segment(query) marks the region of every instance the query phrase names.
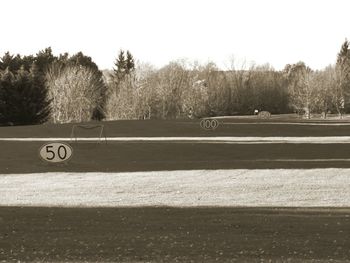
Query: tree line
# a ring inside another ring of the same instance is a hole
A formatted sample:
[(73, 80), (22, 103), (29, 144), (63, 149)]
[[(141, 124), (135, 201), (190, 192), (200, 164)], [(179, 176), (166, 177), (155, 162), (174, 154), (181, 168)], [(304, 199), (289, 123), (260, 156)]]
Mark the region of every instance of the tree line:
[(335, 64), (329, 66), (322, 70), (313, 70), (302, 62), (287, 64), (283, 70), (278, 71), (267, 65), (252, 65), (248, 68), (236, 66), (233, 60), (229, 69), (221, 70), (213, 63), (202, 64), (194, 63), (190, 64), (184, 61), (173, 61), (158, 70), (150, 64), (136, 62), (131, 52), (120, 50), (116, 58), (114, 69), (101, 71), (91, 58), (80, 52), (71, 56), (67, 53), (54, 56), (50, 47), (30, 56), (12, 55), (7, 51), (0, 59), (0, 124), (7, 125), (39, 124), (49, 122), (57, 123), (80, 122), (93, 120), (144, 119), (200, 118), (207, 116), (242, 115), (253, 114), (254, 110), (268, 111), (274, 114), (292, 113), (296, 112), (308, 118), (314, 113), (321, 114), (326, 117), (328, 113), (336, 113), (340, 116), (350, 111), (350, 63), (349, 42), (346, 40), (341, 47)]

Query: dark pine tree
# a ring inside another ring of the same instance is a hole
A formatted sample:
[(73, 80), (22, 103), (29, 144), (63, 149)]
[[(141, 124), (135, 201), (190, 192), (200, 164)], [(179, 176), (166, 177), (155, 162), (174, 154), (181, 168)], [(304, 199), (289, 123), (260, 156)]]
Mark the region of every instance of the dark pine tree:
[(338, 52), (337, 61), (337, 65), (341, 66), (345, 64), (350, 57), (348, 56), (350, 55), (349, 48), (349, 41), (346, 39), (342, 45), (339, 54)]
[(2, 114), (0, 120), (1, 123), (6, 125), (11, 124), (17, 125), (40, 124), (46, 122), (50, 113), (50, 102), (47, 95), (47, 90), (45, 85), (45, 81), (38, 69), (37, 65), (33, 64), (29, 73), (23, 66), (18, 70), (16, 74), (11, 73), (8, 68), (2, 74), (0, 82), (0, 106)]
[(1, 61), (1, 70), (5, 70), (6, 69), (10, 71), (12, 71), (14, 66), (13, 65), (13, 57), (15, 57), (8, 52), (7, 52), (2, 56)]
[(129, 51), (127, 51), (126, 60), (126, 74), (128, 74), (132, 72), (133, 70), (134, 72), (135, 66), (134, 57), (132, 55)]
[(116, 76), (118, 80), (122, 80), (124, 77), (126, 73), (126, 61), (125, 57), (124, 52), (123, 50), (120, 50), (118, 57), (116, 60), (115, 65), (116, 67), (114, 69), (115, 76)]
[(8, 69), (13, 72), (17, 71), (22, 67), (20, 66), (24, 66), (25, 69), (28, 70), (30, 69), (31, 65), (34, 61), (34, 57), (32, 55), (28, 56), (25, 56), (21, 57), (18, 53), (16, 56), (12, 55), (8, 52), (6, 52), (0, 60), (0, 70), (5, 70), (6, 68), (10, 68)]
[(28, 55), (30, 56), (23, 56), (21, 59), (21, 66), (23, 65), (26, 70), (29, 71), (33, 63), (35, 63), (35, 59), (33, 55)]
[(8, 66), (4, 71), (0, 72), (0, 124), (3, 125), (9, 125), (13, 124), (11, 121), (11, 117), (12, 111), (11, 113), (12, 104), (11, 106), (12, 101), (11, 96), (12, 98), (12, 94), (14, 91), (13, 86), (12, 84), (14, 80), (14, 76), (12, 72), (8, 69), (10, 68)]
[(50, 104), (51, 102), (48, 97), (48, 89), (46, 85), (46, 80), (44, 76), (40, 71), (38, 66), (34, 62), (30, 69), (29, 76), (30, 84), (30, 93), (33, 97), (34, 103), (32, 102), (30, 103), (32, 110), (32, 115), (28, 117), (31, 119), (31, 123), (39, 124), (45, 122), (49, 119), (51, 111)]
[(337, 57), (337, 60), (336, 67), (338, 70), (338, 77), (340, 78), (341, 88), (343, 92), (344, 100), (344, 107), (346, 112), (350, 112), (350, 58), (349, 41), (346, 39), (342, 45)]
[(39, 72), (44, 73), (51, 64), (55, 61), (57, 61), (57, 57), (56, 57), (52, 54), (52, 50), (51, 47), (49, 47), (45, 49), (40, 51), (37, 54), (35, 58), (35, 62), (38, 68)]
[(97, 73), (98, 71), (99, 76), (102, 77), (102, 73), (99, 70), (97, 65), (93, 61), (91, 57), (85, 55), (81, 52), (79, 52), (77, 53), (68, 59), (68, 64), (73, 65), (82, 66), (91, 69), (95, 72)]
[(20, 67), (20, 59), (19, 55), (16, 56), (12, 55), (8, 52), (7, 52), (2, 56), (1, 60), (1, 64), (0, 65), (2, 70), (4, 70), (7, 68), (11, 71), (17, 71)]

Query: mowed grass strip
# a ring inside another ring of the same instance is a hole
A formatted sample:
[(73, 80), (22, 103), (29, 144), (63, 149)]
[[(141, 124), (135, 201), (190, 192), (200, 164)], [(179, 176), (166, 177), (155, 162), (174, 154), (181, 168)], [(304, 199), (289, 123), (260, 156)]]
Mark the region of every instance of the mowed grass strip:
[(0, 161), (0, 174), (46, 172), (116, 172), (139, 171), (183, 170), (204, 169), (272, 169), (283, 168), (287, 169), (306, 168), (330, 168), (334, 167), (343, 168), (350, 168), (350, 157), (349, 144), (228, 144), (194, 143), (140, 142), (128, 142), (88, 143), (84, 142), (72, 143), (73, 151), (73, 157), (66, 163), (56, 165), (45, 162), (39, 158), (39, 149), (45, 142), (1, 142)]
[(350, 207), (350, 169), (336, 169), (319, 169), (245, 170), (238, 169), (230, 170), (209, 170), (175, 171), (112, 173), (50, 173), (1, 175), (0, 180), (0, 206), (51, 206), (74, 207), (108, 207), (131, 206), (234, 206), (321, 207), (327, 206), (338, 207)]
[(346, 262), (350, 257), (350, 240), (348, 236), (350, 229), (350, 210), (329, 208), (300, 210), (292, 208), (218, 208), (214, 207), (198, 208), (141, 207), (135, 208), (76, 208), (0, 207), (0, 261), (11, 262), (151, 262), (259, 262), (263, 261), (282, 262)]
[[(111, 121), (80, 123), (83, 125), (104, 125), (104, 134), (108, 137), (167, 137), (172, 136), (176, 137), (181, 136), (187, 137), (226, 136), (300, 136), (350, 136), (350, 121), (315, 121), (288, 119), (281, 121), (280, 119), (276, 120), (265, 120), (253, 118), (246, 119), (232, 118), (230, 119), (219, 119), (220, 123), (219, 127), (214, 131), (206, 131), (200, 128), (199, 124), (200, 120), (129, 120)], [(73, 125), (80, 125), (74, 122), (69, 124), (49, 124), (29, 126), (0, 127), (0, 138), (15, 137), (20, 137), (24, 138), (33, 137), (65, 137), (70, 138)], [(79, 137), (96, 137), (99, 133), (99, 129), (86, 130), (82, 129), (76, 129), (75, 134)], [(318, 124), (316, 125), (307, 125), (309, 124)]]

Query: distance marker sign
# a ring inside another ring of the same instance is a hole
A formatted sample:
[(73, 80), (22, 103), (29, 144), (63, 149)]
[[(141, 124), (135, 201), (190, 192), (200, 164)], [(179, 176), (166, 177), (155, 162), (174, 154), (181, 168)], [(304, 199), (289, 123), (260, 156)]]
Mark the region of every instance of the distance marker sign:
[(209, 118), (207, 119), (202, 119), (200, 122), (200, 127), (205, 130), (215, 130), (219, 125), (219, 124), (218, 120), (214, 119), (209, 119)]
[(41, 158), (45, 161), (49, 162), (54, 163), (64, 162), (68, 160), (72, 157), (73, 151), (72, 147), (69, 144), (61, 142), (53, 142), (51, 143), (47, 143), (40, 147), (39, 154)]

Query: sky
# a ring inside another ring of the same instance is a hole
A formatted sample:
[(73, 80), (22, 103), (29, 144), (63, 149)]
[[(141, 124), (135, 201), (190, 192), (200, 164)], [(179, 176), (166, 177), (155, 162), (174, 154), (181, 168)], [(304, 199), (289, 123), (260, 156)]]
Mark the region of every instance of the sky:
[(2, 24), (1, 30), (0, 55), (7, 51), (24, 55), (35, 54), (40, 50), (50, 46), (55, 54), (67, 52), (71, 54), (81, 51), (92, 58), (100, 69), (112, 69), (116, 58), (120, 49), (129, 50), (137, 60), (149, 63), (159, 68), (174, 60), (185, 59), (190, 62), (197, 61), (201, 63), (213, 62), (223, 69), (228, 69), (234, 59), (236, 67), (244, 64), (269, 64), (278, 70), (283, 69), (285, 65), (303, 61), (313, 69), (321, 69), (335, 62), (337, 54), (346, 38), (350, 39), (349, 15), (350, 1), (346, 0), (0, 0)]

